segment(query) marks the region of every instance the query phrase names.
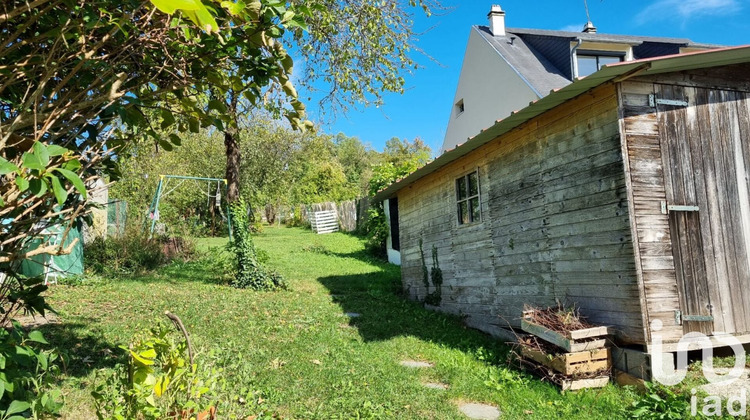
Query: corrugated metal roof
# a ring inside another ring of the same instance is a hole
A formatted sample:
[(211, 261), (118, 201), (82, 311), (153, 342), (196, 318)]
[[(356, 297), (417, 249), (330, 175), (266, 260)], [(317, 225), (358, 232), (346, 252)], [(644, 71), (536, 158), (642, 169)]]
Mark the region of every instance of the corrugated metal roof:
[(526, 122), (594, 88), (635, 71), (642, 76), (744, 63), (750, 62), (750, 45), (719, 49), (618, 63), (604, 67), (597, 72), (576, 81), (565, 87), (558, 90), (501, 120), (455, 148), (447, 151), (431, 162), (382, 190), (373, 199), (379, 201), (389, 198), (405, 187), (428, 175), (433, 173)]

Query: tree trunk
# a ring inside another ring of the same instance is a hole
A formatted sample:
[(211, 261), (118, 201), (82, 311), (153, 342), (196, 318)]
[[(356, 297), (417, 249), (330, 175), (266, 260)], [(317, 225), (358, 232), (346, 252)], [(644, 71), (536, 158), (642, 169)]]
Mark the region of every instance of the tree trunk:
[(241, 156), (237, 133), (232, 130), (224, 131), (224, 140), (226, 151), (226, 158), (227, 200), (231, 203), (235, 202), (239, 199), (240, 167), (240, 160)]
[(237, 126), (238, 120), (237, 110), (238, 100), (236, 93), (232, 89), (229, 93), (230, 96), (227, 110), (232, 118), (234, 123), (234, 127), (227, 127), (224, 132), (224, 140), (226, 152), (226, 157), (227, 201), (230, 203), (236, 202), (240, 197), (240, 167), (241, 153), (239, 143), (239, 130)]

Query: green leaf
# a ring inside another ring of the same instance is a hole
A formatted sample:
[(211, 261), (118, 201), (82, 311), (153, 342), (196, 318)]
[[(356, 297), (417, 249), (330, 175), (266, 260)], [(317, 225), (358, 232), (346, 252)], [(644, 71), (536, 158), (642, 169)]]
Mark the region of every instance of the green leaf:
[(59, 156), (61, 156), (68, 152), (69, 152), (69, 150), (63, 147), (54, 144), (52, 145), (47, 146), (47, 150), (49, 154), (50, 157)]
[(200, 124), (197, 118), (189, 118), (188, 121), (189, 128), (190, 132), (194, 133), (198, 133), (200, 130)]
[(35, 331), (31, 331), (28, 335), (28, 340), (31, 341), (44, 344), (49, 344), (44, 338), (42, 333), (37, 330), (33, 330)]
[(140, 364), (146, 366), (150, 366), (154, 364), (154, 358), (156, 357), (156, 353), (153, 349), (149, 349), (140, 353), (140, 354), (135, 352), (131, 350), (130, 353), (134, 360)]
[(67, 200), (68, 194), (66, 190), (62, 185), (59, 179), (55, 175), (50, 175), (51, 182), (52, 184), (53, 192), (59, 205), (61, 205)]
[(177, 10), (196, 10), (202, 6), (201, 2), (194, 0), (151, 0), (151, 3), (159, 10), (165, 13), (169, 14), (173, 14)]
[(236, 2), (228, 1), (222, 1), (221, 6), (229, 11), (231, 15), (236, 16), (240, 14), (244, 9), (247, 5), (241, 0)]
[(46, 193), (48, 189), (46, 182), (43, 179), (35, 178), (29, 181), (29, 188), (30, 192), (38, 197), (40, 197)]
[(171, 111), (167, 109), (162, 109), (161, 112), (162, 119), (161, 128), (164, 129), (168, 128), (170, 126), (175, 123), (175, 119)]
[(29, 189), (29, 181), (21, 176), (17, 176), (15, 180), (16, 183), (19, 188), (20, 192), (23, 192)]
[(10, 416), (10, 415), (22, 413), (29, 409), (32, 406), (28, 402), (15, 400), (10, 403), (5, 413), (5, 416)]
[(158, 142), (159, 146), (161, 146), (164, 150), (168, 151), (168, 152), (173, 150), (173, 147), (171, 143), (165, 140), (161, 139)]
[(62, 165), (62, 168), (65, 169), (72, 171), (76, 171), (82, 167), (81, 163), (76, 159), (69, 161)]
[(224, 103), (222, 101), (214, 99), (215, 100), (210, 100), (208, 104), (208, 108), (211, 109), (216, 110), (220, 112), (226, 112), (226, 107)]
[(22, 165), (24, 168), (41, 171), (45, 169), (45, 166), (41, 162), (38, 156), (32, 153), (27, 152), (22, 155)]
[(181, 140), (180, 136), (174, 133), (170, 133), (172, 134), (169, 134), (169, 138), (172, 144), (179, 146), (182, 144), (182, 140)]
[(77, 174), (69, 170), (61, 168), (55, 168), (54, 170), (58, 172), (62, 175), (69, 181), (71, 182), (78, 192), (82, 195), (85, 200), (87, 196), (85, 185), (82, 180), (78, 176)]
[(19, 169), (16, 165), (10, 162), (4, 158), (0, 156), (0, 175), (5, 175), (13, 172), (17, 172)]
[(33, 153), (39, 160), (44, 169), (49, 165), (49, 153), (46, 146), (40, 142), (35, 142), (33, 146)]
[(193, 10), (183, 10), (183, 14), (191, 20), (202, 29), (208, 33), (212, 33), (218, 31), (218, 25), (214, 18), (209, 11), (205, 6), (201, 5), (201, 7), (197, 9)]

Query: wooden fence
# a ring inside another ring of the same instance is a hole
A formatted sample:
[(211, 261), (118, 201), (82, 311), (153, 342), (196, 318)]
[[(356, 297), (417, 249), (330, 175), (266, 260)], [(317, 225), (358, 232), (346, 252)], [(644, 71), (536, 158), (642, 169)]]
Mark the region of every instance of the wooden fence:
[(369, 200), (366, 198), (361, 199), (345, 201), (338, 203), (330, 202), (318, 203), (307, 205), (302, 205), (293, 207), (289, 206), (281, 206), (276, 213), (277, 223), (285, 223), (291, 218), (295, 212), (299, 215), (302, 223), (309, 225), (311, 216), (314, 212), (335, 210), (337, 214), (340, 228), (342, 231), (351, 232), (364, 228), (367, 218), (367, 211), (369, 208)]

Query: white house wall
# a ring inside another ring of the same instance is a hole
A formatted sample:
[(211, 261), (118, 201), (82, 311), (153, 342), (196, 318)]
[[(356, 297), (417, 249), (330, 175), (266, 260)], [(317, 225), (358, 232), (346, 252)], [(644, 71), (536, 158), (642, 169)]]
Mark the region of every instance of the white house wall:
[[(538, 99), (535, 93), (510, 65), (501, 57), (476, 29), (472, 27), (454, 100), (451, 104), (449, 121), (441, 152), (452, 149), (457, 145), (466, 142), (468, 138), (476, 135), (483, 129), (490, 127), (497, 120), (507, 117), (511, 112), (523, 108), (530, 102)], [(465, 111), (458, 116), (456, 105), (460, 100), (464, 101)]]

